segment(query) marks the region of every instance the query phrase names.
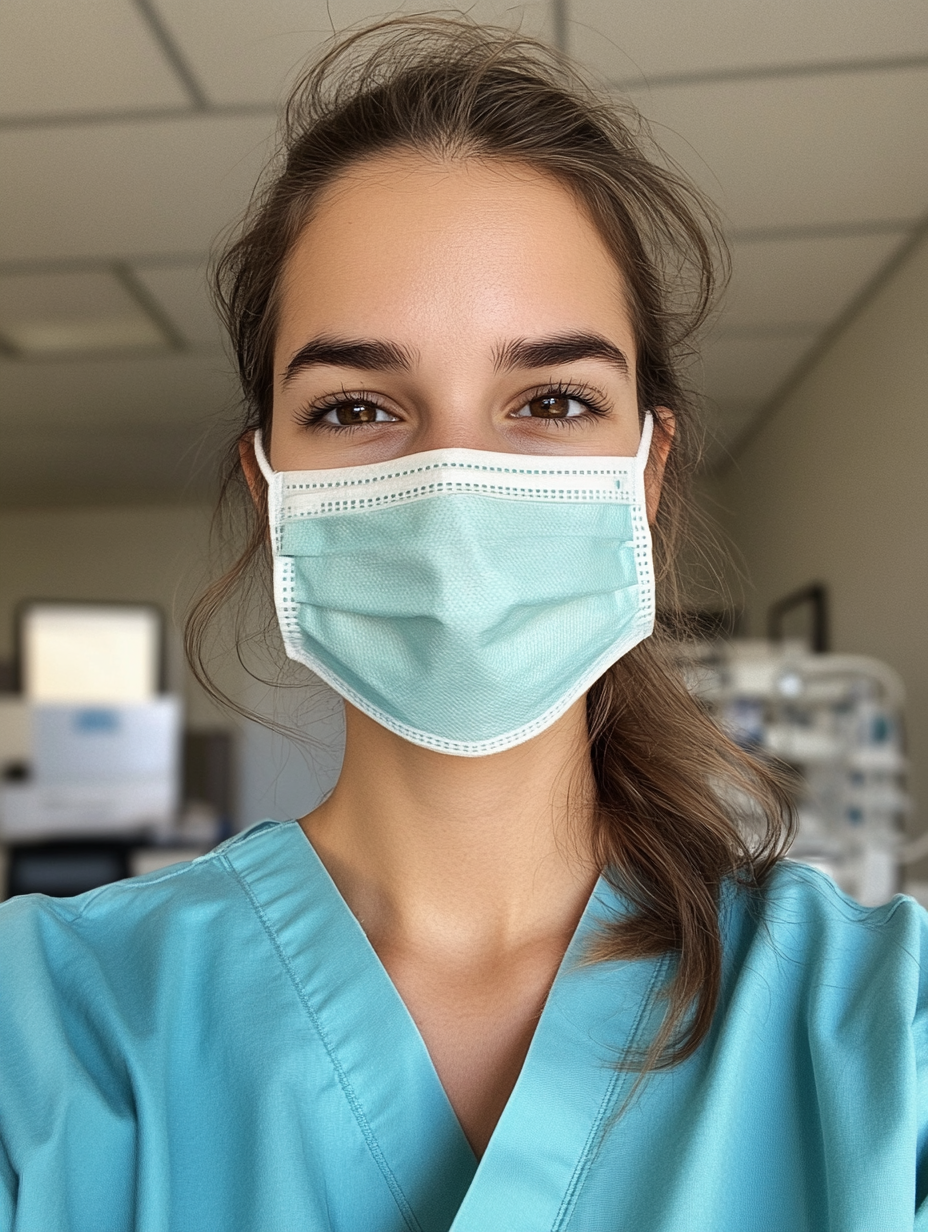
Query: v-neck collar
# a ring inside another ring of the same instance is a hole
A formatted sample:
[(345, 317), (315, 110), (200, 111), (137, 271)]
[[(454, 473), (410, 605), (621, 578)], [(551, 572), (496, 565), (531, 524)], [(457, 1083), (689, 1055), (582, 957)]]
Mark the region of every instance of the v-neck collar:
[(620, 898), (602, 877), (598, 881), (554, 981), (518, 1079), (479, 1165), (451, 1106), (420, 1033), (385, 968), (298, 823), (288, 822), (256, 827), (245, 841), (232, 842), (223, 850), (269, 933), (323, 1042), (343, 1092), (410, 1232), (480, 1232), (505, 1227), (508, 1232), (554, 1232), (565, 1227), (602, 1133), (629, 1079), (614, 1068), (621, 1051), (636, 1037), (662, 964), (654, 962), (582, 964), (587, 937), (605, 919), (625, 910)]

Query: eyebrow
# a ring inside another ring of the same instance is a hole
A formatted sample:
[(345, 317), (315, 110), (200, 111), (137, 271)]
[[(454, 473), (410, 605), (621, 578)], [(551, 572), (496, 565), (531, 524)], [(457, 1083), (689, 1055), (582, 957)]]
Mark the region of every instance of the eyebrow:
[[(630, 365), (624, 352), (601, 335), (576, 332), (533, 339), (515, 339), (497, 348), (495, 362), (497, 370), (531, 369), (591, 359), (604, 360), (625, 375), (630, 373)], [(408, 371), (413, 365), (413, 353), (399, 344), (382, 340), (344, 339), (322, 336), (310, 341), (297, 351), (288, 363), (283, 375), (283, 386), (289, 384), (301, 371), (320, 366), (334, 366), (370, 371)]]
[(599, 334), (577, 332), (549, 336), (537, 339), (515, 339), (498, 348), (496, 358), (496, 370), (509, 370), (521, 368), (537, 368), (589, 359), (604, 360), (627, 376), (631, 372), (627, 354)]
[(299, 372), (318, 366), (330, 366), (352, 368), (370, 371), (388, 371), (407, 370), (412, 367), (413, 354), (398, 344), (386, 341), (340, 339), (324, 336), (311, 341), (298, 350), (288, 363), (283, 375), (283, 386), (287, 385)]

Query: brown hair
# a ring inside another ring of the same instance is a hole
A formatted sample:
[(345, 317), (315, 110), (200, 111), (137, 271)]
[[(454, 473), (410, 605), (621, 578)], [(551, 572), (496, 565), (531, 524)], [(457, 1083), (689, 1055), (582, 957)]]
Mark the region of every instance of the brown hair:
[[(336, 41), (301, 78), (285, 111), (281, 162), (253, 202), (240, 234), (217, 263), (218, 302), (234, 346), (245, 399), (245, 420), (236, 440), (257, 428), (270, 433), (277, 295), (285, 262), (319, 195), (343, 170), (365, 158), (404, 148), (431, 156), (518, 160), (554, 177), (572, 191), (594, 222), (625, 276), (636, 338), (640, 413), (668, 406), (676, 419), (653, 536), (660, 605), (666, 614), (680, 609), (676, 565), (689, 511), (688, 483), (698, 452), (696, 405), (680, 376), (681, 364), (710, 308), (724, 244), (710, 206), (657, 152), (636, 112), (593, 90), (561, 56), (531, 39), (457, 19), (397, 18)], [(623, 1062), (645, 1070), (678, 1062), (693, 1053), (709, 1029), (719, 994), (722, 958), (718, 913), (721, 884), (731, 877), (747, 888), (758, 888), (785, 848), (792, 821), (786, 789), (778, 774), (734, 745), (694, 700), (681, 680), (665, 627), (610, 668), (588, 694), (591, 757), (598, 791), (595, 844), (602, 867), (631, 902), (631, 914), (602, 931), (591, 955), (592, 959), (636, 959), (667, 954), (673, 958), (662, 1026), (649, 1048)], [(188, 654), (204, 687), (228, 703), (212, 681), (204, 655), (205, 631), (219, 609), (256, 579), (265, 588), (270, 575), (265, 511), (244, 497), (247, 543), (234, 565), (199, 599), (188, 624)], [(244, 491), (237, 448), (231, 454), (222, 490), (226, 499)], [(746, 815), (753, 824), (750, 839), (741, 822)], [(655, 433), (668, 431), (657, 418)]]

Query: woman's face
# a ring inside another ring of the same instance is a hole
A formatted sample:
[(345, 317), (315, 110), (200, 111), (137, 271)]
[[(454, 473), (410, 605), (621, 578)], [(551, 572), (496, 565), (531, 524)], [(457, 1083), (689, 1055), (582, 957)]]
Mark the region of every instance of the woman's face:
[(315, 469), (372, 463), (426, 450), (453, 447), (528, 454), (631, 455), (639, 441), (634, 339), (621, 275), (596, 230), (569, 192), (551, 178), (516, 164), (432, 160), (412, 154), (397, 154), (352, 167), (325, 193), (289, 258), (283, 283), (276, 350), (271, 462), (277, 470)]

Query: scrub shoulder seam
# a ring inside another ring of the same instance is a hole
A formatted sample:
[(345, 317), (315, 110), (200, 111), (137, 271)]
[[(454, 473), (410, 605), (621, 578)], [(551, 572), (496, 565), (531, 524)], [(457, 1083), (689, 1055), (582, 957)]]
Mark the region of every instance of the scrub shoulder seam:
[(769, 903), (775, 903), (781, 897), (789, 894), (789, 887), (803, 886), (819, 896), (821, 900), (835, 908), (848, 922), (878, 927), (890, 923), (895, 915), (901, 911), (910, 913), (914, 907), (916, 914), (923, 914), (925, 909), (909, 896), (897, 892), (887, 903), (874, 906), (866, 906), (859, 903), (843, 891), (830, 877), (818, 870), (801, 862), (786, 858), (781, 860), (773, 877), (775, 881), (770, 887)]

